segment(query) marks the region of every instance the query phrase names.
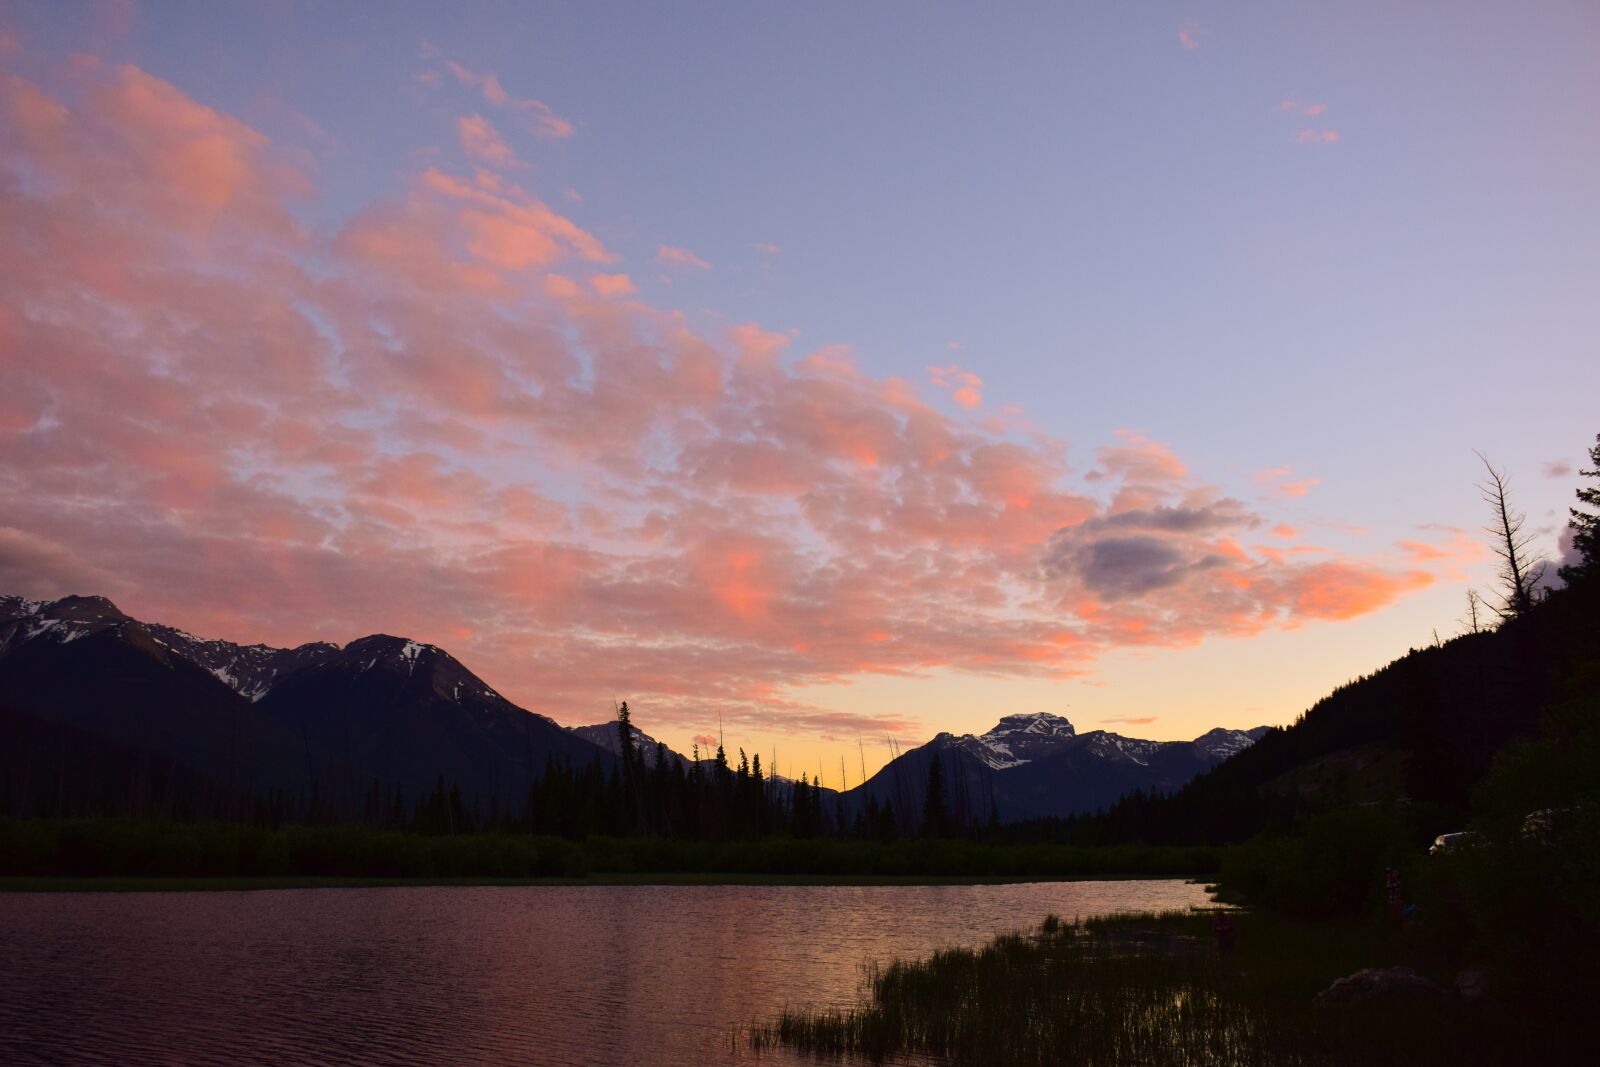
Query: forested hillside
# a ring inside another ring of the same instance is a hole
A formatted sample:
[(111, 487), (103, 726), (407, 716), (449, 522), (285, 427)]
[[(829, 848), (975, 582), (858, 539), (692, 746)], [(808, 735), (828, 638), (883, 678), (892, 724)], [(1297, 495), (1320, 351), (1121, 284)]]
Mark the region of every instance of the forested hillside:
[(1234, 842), (1264, 831), (1288, 829), (1304, 815), (1354, 804), (1396, 801), (1431, 809), (1442, 825), (1463, 820), (1494, 759), (1510, 742), (1538, 738), (1544, 715), (1569, 701), (1594, 700), (1593, 684), (1600, 653), (1600, 581), (1579, 577), (1570, 587), (1554, 591), (1499, 626), (1415, 650), (1326, 696), (1289, 727), (1270, 731), (1255, 744), (1169, 795), (1134, 794), (1097, 816), (1062, 823), (1062, 831), (1076, 841)]

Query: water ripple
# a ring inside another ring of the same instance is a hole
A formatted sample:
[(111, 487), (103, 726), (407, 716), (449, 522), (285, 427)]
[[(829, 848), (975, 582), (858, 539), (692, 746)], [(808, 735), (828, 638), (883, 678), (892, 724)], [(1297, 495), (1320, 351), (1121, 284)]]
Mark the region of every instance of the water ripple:
[[(1175, 881), (1114, 881), (990, 886), (796, 887), (446, 887), (149, 894), (0, 894), (0, 1063), (91, 1065), (299, 1063), (596, 1065), (645, 1063), (681, 1067), (748, 1062), (755, 1055), (729, 1039), (734, 1028), (790, 1007), (847, 1006), (859, 995), (863, 964), (983, 942), (995, 934), (1036, 924), (1048, 911), (1068, 917), (1188, 906), (1205, 901), (1201, 886)], [(769, 1051), (759, 1057), (766, 1065), (810, 1062)]]

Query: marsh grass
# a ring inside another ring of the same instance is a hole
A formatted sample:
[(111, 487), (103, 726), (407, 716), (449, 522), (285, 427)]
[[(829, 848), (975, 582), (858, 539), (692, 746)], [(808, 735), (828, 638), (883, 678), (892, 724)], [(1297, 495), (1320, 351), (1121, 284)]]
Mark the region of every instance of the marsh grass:
[(1475, 1059), (1461, 1040), (1464, 1019), (1451, 1001), (1332, 1013), (1314, 1006), (1312, 997), (1332, 979), (1365, 966), (1387, 964), (1402, 946), (1379, 928), (1297, 924), (1267, 916), (1237, 915), (1236, 947), (1226, 955), (1218, 950), (1210, 914), (1173, 913), (1075, 921), (1050, 917), (1033, 933), (1002, 935), (983, 948), (944, 950), (920, 961), (900, 961), (868, 969), (861, 1006), (847, 1010), (788, 1011), (747, 1031), (752, 1048), (785, 1047), (824, 1058), (902, 1059), (911, 1056), (942, 1062), (996, 1064), (1247, 1064), (1443, 1062)]

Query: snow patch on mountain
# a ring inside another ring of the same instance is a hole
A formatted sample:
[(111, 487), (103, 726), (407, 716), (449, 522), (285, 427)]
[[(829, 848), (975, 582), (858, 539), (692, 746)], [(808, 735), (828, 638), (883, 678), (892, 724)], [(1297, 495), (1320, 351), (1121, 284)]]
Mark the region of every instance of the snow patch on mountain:
[(1064, 717), (1046, 712), (1004, 715), (993, 728), (981, 735), (967, 734), (951, 738), (949, 743), (960, 747), (991, 769), (1002, 770), (1021, 765), (1059, 750), (1063, 745), (1076, 737), (1075, 726)]
[[(567, 727), (568, 731), (615, 754), (620, 754), (620, 738), (616, 720), (597, 724)], [(646, 734), (636, 725), (630, 723), (630, 729), (635, 747), (642, 755), (646, 766), (653, 769), (656, 763), (658, 741)], [(666, 752), (669, 765), (678, 765), (688, 768), (689, 759), (668, 748)]]
[(1226, 759), (1249, 747), (1265, 733), (1268, 728), (1258, 727), (1250, 730), (1216, 728), (1195, 739), (1194, 744), (1218, 762)]

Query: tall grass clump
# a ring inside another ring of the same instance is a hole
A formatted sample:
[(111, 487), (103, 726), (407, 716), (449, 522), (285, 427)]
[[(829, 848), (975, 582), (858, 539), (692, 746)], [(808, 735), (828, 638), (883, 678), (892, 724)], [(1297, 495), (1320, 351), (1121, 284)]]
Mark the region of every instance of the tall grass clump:
[(945, 950), (919, 961), (899, 961), (868, 969), (863, 1005), (847, 1010), (789, 1010), (748, 1032), (754, 1049), (782, 1046), (812, 1055), (880, 1061), (914, 1056), (942, 1062), (982, 1064), (1160, 1064), (1187, 1065), (1462, 1062), (1475, 1059), (1464, 1036), (1465, 1013), (1449, 1001), (1333, 1011), (1316, 1007), (1314, 996), (1329, 980), (1364, 966), (1386, 963), (1384, 935), (1353, 927), (1333, 929), (1241, 913), (1237, 948), (1220, 952), (1210, 915), (1176, 913), (1066, 922), (1052, 916), (1032, 933), (1003, 935), (982, 948)]

